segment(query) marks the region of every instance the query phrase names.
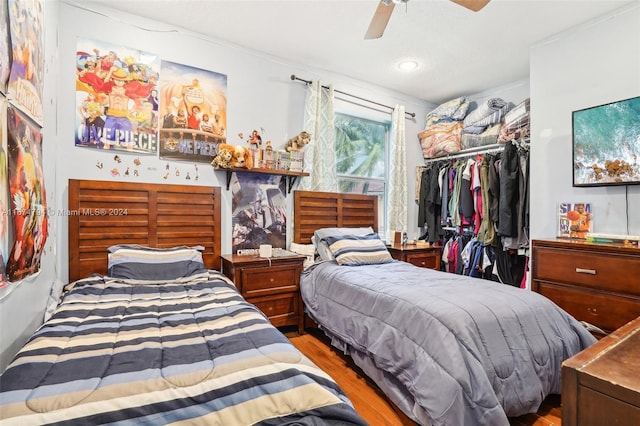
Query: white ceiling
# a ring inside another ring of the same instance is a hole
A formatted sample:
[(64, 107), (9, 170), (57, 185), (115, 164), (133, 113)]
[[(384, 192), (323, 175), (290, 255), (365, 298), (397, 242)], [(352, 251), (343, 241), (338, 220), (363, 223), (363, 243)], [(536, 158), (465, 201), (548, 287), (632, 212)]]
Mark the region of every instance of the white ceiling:
[[(447, 0), (414, 0), (396, 6), (384, 35), (380, 39), (364, 40), (364, 36), (379, 0), (92, 0), (79, 2), (88, 7), (96, 3), (186, 29), (307, 66), (345, 75), (435, 103), (439, 103), (463, 95), (469, 95), (529, 77), (529, 47), (557, 33), (639, 0), (493, 0), (480, 12), (473, 12)], [(400, 72), (396, 66), (398, 61), (408, 57), (420, 62), (419, 68), (411, 72)]]

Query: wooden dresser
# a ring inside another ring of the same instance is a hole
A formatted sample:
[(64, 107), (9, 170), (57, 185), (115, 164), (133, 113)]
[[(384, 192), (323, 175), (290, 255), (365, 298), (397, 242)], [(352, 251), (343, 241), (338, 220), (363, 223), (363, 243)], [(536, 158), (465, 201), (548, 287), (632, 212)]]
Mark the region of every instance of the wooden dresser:
[(439, 270), (441, 261), (441, 247), (437, 247), (433, 246), (429, 247), (425, 247), (414, 245), (403, 246), (399, 244), (395, 244), (388, 247), (389, 252), (394, 259), (403, 261), (414, 264), (416, 266)]
[(640, 318), (637, 318), (571, 358), (565, 361), (562, 368), (562, 426), (593, 426), (600, 425), (635, 426), (640, 425)]
[(542, 294), (552, 300), (562, 308), (577, 319), (594, 325), (608, 333), (619, 328), (640, 315), (640, 249), (636, 247), (610, 244), (591, 243), (580, 240), (550, 240), (532, 240), (532, 290)]
[(245, 299), (259, 308), (269, 319), (275, 327), (297, 325), (300, 335), (303, 331), (303, 310), (299, 284), (305, 256), (291, 256), (263, 258), (253, 255), (222, 255), (221, 259), (222, 273), (232, 280)]

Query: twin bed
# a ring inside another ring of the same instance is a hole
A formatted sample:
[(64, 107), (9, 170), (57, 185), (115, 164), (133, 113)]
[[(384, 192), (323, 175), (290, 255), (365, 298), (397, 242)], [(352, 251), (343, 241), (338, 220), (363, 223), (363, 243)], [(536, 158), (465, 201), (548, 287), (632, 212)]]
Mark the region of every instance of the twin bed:
[(69, 219), (69, 283), (55, 312), (34, 334), (0, 378), (0, 422), (4, 425), (68, 424), (159, 425), (163, 424), (208, 425), (366, 425), (332, 378), (308, 360), (254, 306), (246, 302), (227, 278), (215, 271), (220, 269), (220, 188), (113, 182), (69, 181), (69, 205)]
[[(81, 213), (69, 216), (69, 282), (58, 308), (29, 341), (0, 378), (0, 421), (4, 424), (109, 424), (306, 425), (365, 425), (333, 379), (307, 359), (255, 307), (244, 300), (230, 281), (216, 271), (220, 269), (220, 188), (85, 181), (69, 181), (69, 210)], [(560, 363), (595, 341), (579, 323), (538, 294), (481, 280), (433, 271), (390, 259), (382, 242), (376, 237), (378, 204), (377, 197), (316, 192), (294, 191), (294, 242), (310, 245), (313, 235), (319, 252), (334, 259), (314, 263), (302, 273), (301, 290), (307, 314), (368, 375), (403, 412), (420, 424), (508, 425), (507, 417), (535, 411), (547, 394), (560, 392)]]
[(547, 299), (536, 293), (485, 280), (427, 269), (391, 259), (370, 236), (377, 228), (377, 198), (359, 195), (337, 194), (296, 191), (295, 195), (294, 240), (301, 245), (314, 243), (322, 260), (303, 271), (300, 285), (306, 313), (329, 337), (333, 345), (351, 357), (354, 361), (406, 415), (422, 425), (509, 425), (508, 417), (536, 412), (546, 395), (561, 393), (561, 362), (596, 341), (582, 325)]

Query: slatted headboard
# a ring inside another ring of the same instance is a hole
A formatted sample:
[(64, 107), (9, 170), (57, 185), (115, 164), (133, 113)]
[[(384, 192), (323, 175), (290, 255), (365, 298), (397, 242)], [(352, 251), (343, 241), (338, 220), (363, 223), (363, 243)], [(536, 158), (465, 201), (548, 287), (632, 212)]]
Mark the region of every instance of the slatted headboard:
[(364, 227), (371, 226), (377, 233), (378, 227), (378, 197), (358, 194), (353, 194), (307, 191), (294, 191), (294, 220), (293, 224), (294, 232), (293, 241), (300, 244), (310, 244), (313, 233), (316, 229), (327, 227)]
[(200, 245), (206, 247), (203, 256), (205, 264), (210, 269), (220, 269), (221, 239), (221, 193), (219, 187), (82, 180), (69, 180), (68, 206), (69, 232), (69, 280), (74, 281), (94, 273), (107, 274), (107, 248), (112, 245), (127, 243), (163, 248), (185, 245), (191, 246)]

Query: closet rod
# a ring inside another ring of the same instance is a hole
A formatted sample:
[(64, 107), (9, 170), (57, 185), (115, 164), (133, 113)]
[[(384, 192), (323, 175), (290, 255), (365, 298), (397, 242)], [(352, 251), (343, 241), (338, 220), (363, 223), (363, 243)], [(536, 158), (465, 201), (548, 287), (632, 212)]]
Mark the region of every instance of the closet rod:
[[(390, 106), (380, 103), (348, 93), (338, 90), (334, 90), (334, 92), (354, 98), (367, 102), (389, 109), (393, 110), (394, 108)], [(297, 80), (303, 82), (307, 84), (311, 84), (312, 82), (311, 80), (307, 80), (297, 77), (294, 73), (290, 77), (293, 81)], [(405, 114), (415, 119), (415, 113), (405, 111)], [(330, 87), (322, 85), (323, 88), (328, 88)]]

